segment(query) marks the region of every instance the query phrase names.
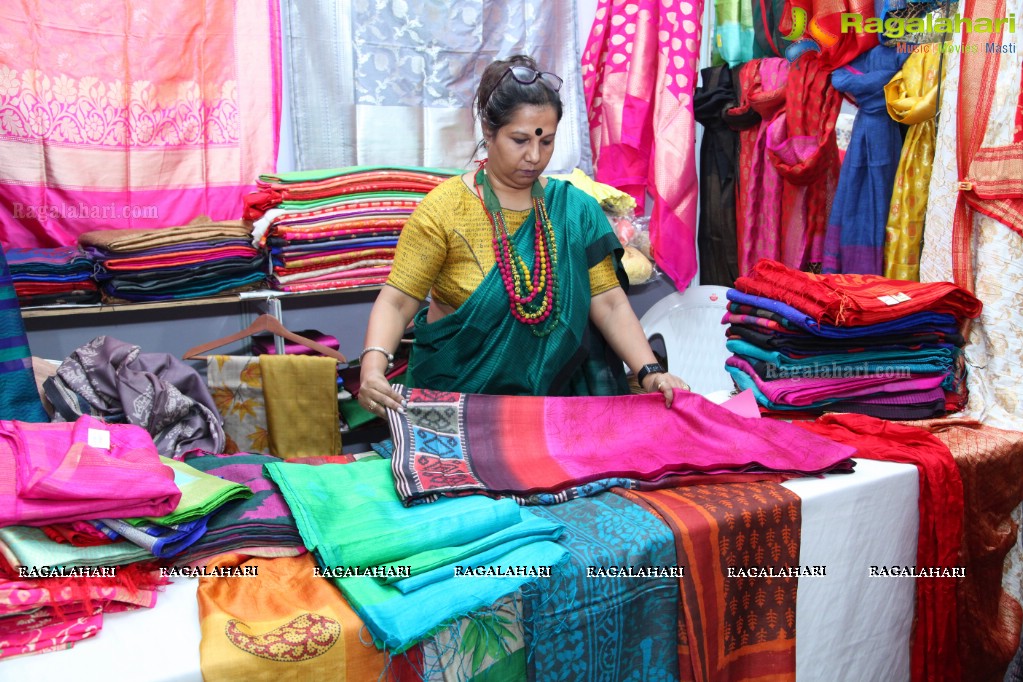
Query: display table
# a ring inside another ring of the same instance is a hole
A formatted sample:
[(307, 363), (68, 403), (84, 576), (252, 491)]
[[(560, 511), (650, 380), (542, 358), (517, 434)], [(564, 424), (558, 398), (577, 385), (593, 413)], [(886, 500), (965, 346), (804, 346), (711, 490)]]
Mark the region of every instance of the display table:
[[(915, 466), (857, 459), (855, 473), (793, 480), (783, 484), (802, 498), (801, 565), (825, 566), (826, 575), (800, 578), (797, 605), (797, 680), (868, 681), (884, 680), (894, 682), (910, 679), (909, 643), (916, 581), (905, 578), (870, 577), (870, 566), (914, 565), (916, 556), (918, 479)], [(78, 682), (124, 680), (135, 682), (200, 682), (198, 610), (195, 595), (197, 580), (179, 580), (160, 595), (156, 608), (106, 615), (103, 630), (97, 637), (77, 643), (72, 649), (13, 659), (0, 664), (0, 679), (65, 682), (72, 675)]]

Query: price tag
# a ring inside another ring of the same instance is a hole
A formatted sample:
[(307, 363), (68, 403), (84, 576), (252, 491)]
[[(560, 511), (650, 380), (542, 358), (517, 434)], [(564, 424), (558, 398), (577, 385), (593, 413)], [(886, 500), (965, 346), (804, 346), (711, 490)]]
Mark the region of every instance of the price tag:
[(92, 428), (88, 429), (87, 437), (88, 445), (96, 448), (108, 450), (110, 449), (110, 431)]

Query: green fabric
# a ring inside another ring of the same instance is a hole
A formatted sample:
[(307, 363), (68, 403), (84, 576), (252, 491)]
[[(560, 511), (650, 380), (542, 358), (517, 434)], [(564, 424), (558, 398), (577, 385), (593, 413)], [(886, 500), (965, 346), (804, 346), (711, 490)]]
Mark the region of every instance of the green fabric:
[[(368, 460), (350, 464), (313, 467), (292, 463), (269, 463), (264, 472), (276, 483), (292, 511), (306, 547), (313, 552), (320, 566), (327, 569), (379, 566), (388, 561), (403, 565), (403, 558), (449, 546), (464, 545), (522, 521), (521, 511), (514, 502), (478, 496), (441, 499), (434, 503), (407, 508), (399, 502), (388, 460)], [(407, 594), (370, 576), (331, 578), (366, 624), (378, 647), (398, 653), (463, 616), (494, 604), (498, 599), (514, 592), (535, 578), (526, 576), (455, 578), (452, 565), (447, 578), (426, 585)], [(500, 557), (497, 566), (558, 566), (567, 556), (564, 549), (553, 542), (541, 540), (512, 549)]]
[(41, 567), (79, 566), (90, 567), (119, 566), (154, 559), (154, 555), (149, 551), (131, 542), (124, 542), (87, 547), (77, 547), (69, 544), (56, 542), (47, 537), (43, 531), (34, 527), (18, 526), (0, 527), (0, 542), (9, 548), (4, 552), (13, 556), (12, 566)]
[[(380, 417), (366, 410), (354, 398), (341, 401), (339, 405), (342, 415), (345, 421), (351, 429), (357, 428), (374, 420)], [(388, 381), (392, 384), (406, 384), (406, 373), (403, 372)]]
[(163, 525), (171, 525), (191, 521), (214, 512), (229, 501), (252, 498), (253, 491), (243, 484), (225, 480), (199, 470), (183, 462), (160, 456), (161, 462), (172, 468), (175, 474), (175, 482), (182, 494), (178, 506), (170, 514), (160, 517), (148, 517), (125, 520), (134, 525), (147, 521)]
[(712, 46), (712, 65), (727, 63), (730, 68), (751, 60), (753, 56), (754, 36), (752, 3), (748, 0), (716, 0), (714, 4), (715, 10), (715, 22)]
[[(589, 269), (613, 253), (620, 260), (622, 248), (596, 200), (567, 182), (549, 178), (545, 192), (545, 205), (556, 232), (558, 260), (557, 271), (561, 312), (558, 326), (547, 336), (539, 337), (511, 315), (508, 296), (496, 266), (487, 274), (479, 287), (456, 311), (430, 324), (426, 320), (427, 309), (421, 309), (415, 318), (415, 338), (409, 361), (409, 386), (466, 393), (517, 395), (611, 395), (629, 392), (620, 360), (609, 362), (606, 344), (589, 321), (590, 300)], [(534, 257), (535, 220), (532, 213), (511, 238), (521, 256), (530, 264)]]

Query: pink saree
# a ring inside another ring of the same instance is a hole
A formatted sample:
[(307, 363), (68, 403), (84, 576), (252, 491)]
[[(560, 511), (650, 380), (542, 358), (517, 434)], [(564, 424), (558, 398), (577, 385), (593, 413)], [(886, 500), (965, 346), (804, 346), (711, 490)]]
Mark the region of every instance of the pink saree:
[(275, 169), (280, 115), (280, 40), (279, 3), (229, 0), (84, 4), (70, 0), (42, 0), (0, 5), (0, 43), (5, 44), (0, 76), (0, 241), (7, 247), (50, 247), (74, 244), (78, 235), (92, 229), (153, 228), (186, 224), (203, 213), (214, 220), (239, 217), (244, 209), (243, 196), (255, 186), (257, 176)]
[(695, 165), (695, 123), (692, 98), (696, 83), (703, 1), (661, 2), (654, 0), (619, 1), (599, 0), (591, 33), (582, 57), (582, 73), (597, 180), (629, 193), (636, 199), (638, 210), (643, 211), (647, 191), (655, 200), (650, 219), (651, 250), (656, 262), (681, 290), (687, 286), (697, 270), (695, 234), (696, 226), (697, 184)]

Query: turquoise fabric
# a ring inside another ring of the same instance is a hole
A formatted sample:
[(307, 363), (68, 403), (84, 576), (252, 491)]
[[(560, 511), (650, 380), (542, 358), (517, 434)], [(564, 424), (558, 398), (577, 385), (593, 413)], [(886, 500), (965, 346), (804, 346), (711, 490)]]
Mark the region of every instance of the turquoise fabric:
[(949, 371), (954, 365), (953, 350), (946, 348), (928, 348), (917, 350), (904, 349), (875, 351), (867, 349), (853, 353), (840, 353), (793, 358), (779, 351), (768, 351), (745, 340), (729, 339), (726, 343), (726, 348), (735, 354), (770, 363), (794, 376), (813, 376), (812, 368), (822, 368), (826, 371), (838, 368), (854, 368), (865, 373), (878, 373), (894, 371), (918, 373), (932, 373)]
[[(264, 471), (278, 485), (295, 518), (306, 547), (312, 551), (322, 569), (367, 568), (388, 564), (407, 565), (418, 555), (451, 547), (450, 564), (440, 564), (437, 554), (419, 566), (439, 571), (406, 593), (371, 576), (331, 577), (367, 626), (377, 646), (398, 653), (464, 615), (489, 606), (537, 578), (530, 576), (490, 577), (455, 577), (454, 565), (477, 565), (467, 549), (486, 547), (488, 566), (516, 567), (557, 566), (567, 557), (562, 547), (544, 538), (555, 536), (550, 523), (527, 516), (514, 502), (479, 496), (445, 498), (431, 504), (404, 508), (396, 494), (389, 460), (365, 460), (350, 464), (310, 467), (294, 463), (268, 463)], [(487, 537), (504, 532), (505, 543), (495, 543)], [(531, 527), (534, 541), (522, 545), (518, 540), (529, 535)], [(514, 528), (525, 523), (529, 528)]]

